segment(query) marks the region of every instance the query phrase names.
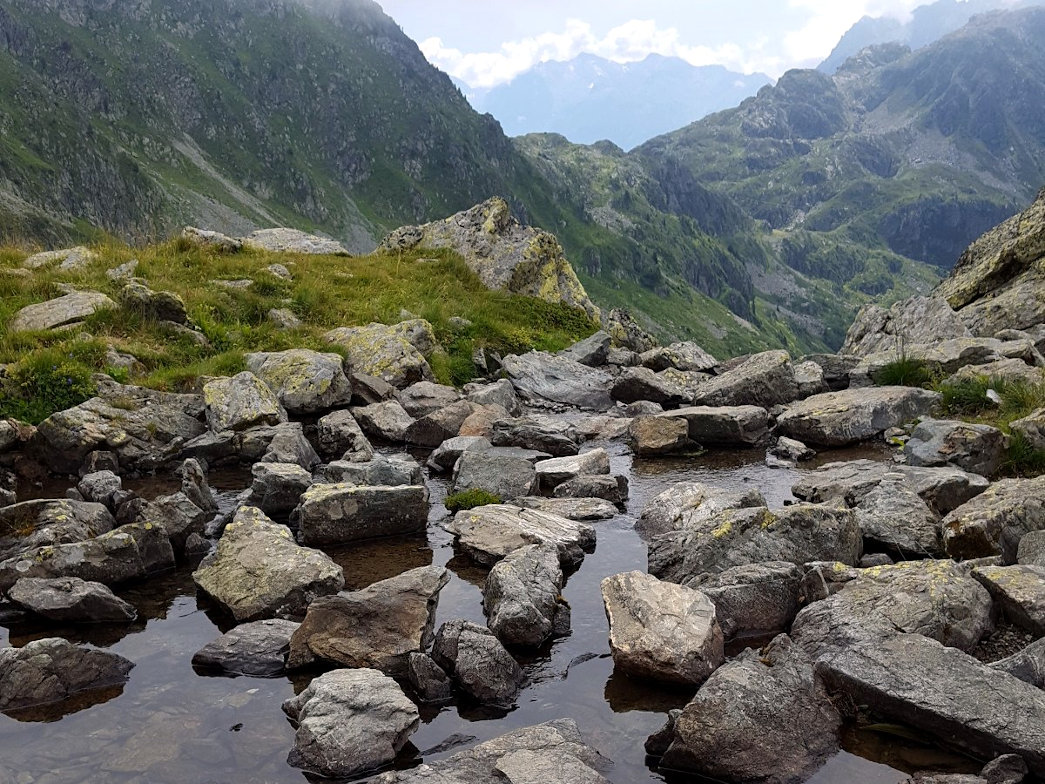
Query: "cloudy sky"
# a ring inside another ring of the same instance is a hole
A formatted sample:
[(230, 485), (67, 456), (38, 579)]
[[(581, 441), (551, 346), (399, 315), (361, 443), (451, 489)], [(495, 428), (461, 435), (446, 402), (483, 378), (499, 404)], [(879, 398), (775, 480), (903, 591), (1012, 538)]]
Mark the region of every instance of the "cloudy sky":
[(816, 65), (828, 54), (845, 31), (864, 15), (905, 17), (923, 0), (377, 0), (436, 66), (476, 88), (504, 83), (542, 60), (567, 60), (585, 51), (620, 62), (639, 60), (651, 53), (679, 56), (696, 65), (719, 64), (744, 73), (763, 72), (775, 78), (789, 68)]

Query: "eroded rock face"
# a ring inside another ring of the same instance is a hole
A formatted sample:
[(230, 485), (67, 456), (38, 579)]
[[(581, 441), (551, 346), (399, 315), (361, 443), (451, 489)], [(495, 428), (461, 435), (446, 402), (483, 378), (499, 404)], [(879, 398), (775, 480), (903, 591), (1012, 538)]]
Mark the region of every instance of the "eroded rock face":
[(693, 401), (696, 406), (754, 406), (769, 408), (775, 405), (789, 403), (798, 398), (798, 388), (789, 354), (785, 351), (771, 351), (753, 355), (738, 366), (709, 380), (700, 387)]
[(586, 366), (565, 357), (534, 351), (521, 356), (510, 355), (503, 359), (502, 368), (520, 396), (531, 401), (546, 401), (565, 404), (596, 411), (606, 411), (613, 407), (614, 402), (610, 394), (613, 379), (606, 371)]
[(284, 673), (286, 659), (290, 649), (290, 639), (300, 624), (293, 621), (282, 619), (267, 619), (239, 625), (202, 648), (192, 657), (192, 664), (198, 668), (218, 670), (231, 675), (244, 675), (258, 677), (274, 677)]
[(717, 670), (702, 687), (676, 720), (672, 740), (663, 758), (664, 768), (689, 771), (728, 781), (764, 782), (768, 784), (798, 784), (805, 781), (838, 751), (841, 718), (818, 679), (814, 677), (812, 661), (783, 634), (761, 652), (749, 649)]
[(993, 484), (982, 493), (946, 515), (942, 521), (944, 542), (948, 554), (956, 558), (973, 558), (1001, 554), (1001, 536), (1009, 528), (1016, 536), (1045, 528), (1045, 476), (1032, 479), (1005, 479)]
[(848, 331), (840, 353), (862, 356), (879, 352), (893, 351), (899, 354), (905, 346), (916, 344), (927, 344), (955, 338), (972, 337), (972, 333), (944, 298), (933, 296), (916, 296), (893, 304), (888, 310), (873, 304), (863, 306)]
[(459, 512), (444, 527), (455, 536), (460, 547), (471, 557), (482, 565), (491, 566), (510, 553), (528, 545), (550, 543), (557, 547), (563, 567), (576, 567), (583, 559), (585, 550), (595, 546), (595, 530), (590, 525), (543, 512), (506, 505), (490, 505)]
[(515, 701), (524, 679), (523, 671), (489, 628), (461, 620), (451, 620), (441, 626), (436, 636), (432, 653), (433, 659), (452, 677), (455, 684), (465, 695), (478, 703), (507, 707)]
[(376, 670), (363, 668), (335, 670), (315, 678), (303, 693), (283, 703), (283, 710), (297, 727), (295, 746), (288, 759), (289, 764), (326, 777), (345, 778), (381, 767), (392, 761), (420, 723), (417, 708), (392, 679)]
[(323, 335), (327, 341), (341, 346), (346, 350), (349, 364), (355, 370), (378, 378), (401, 390), (417, 382), (435, 380), (426, 358), (437, 348), (433, 327), (428, 321), (415, 319), (392, 325), (373, 323), (360, 327), (344, 327), (333, 330)]
[(590, 300), (554, 236), (542, 230), (522, 225), (512, 216), (509, 206), (503, 199), (496, 197), (448, 218), (421, 226), (409, 226), (398, 229), (385, 238), (380, 247), (387, 252), (417, 247), (434, 248), (450, 248), (459, 253), (488, 289), (504, 290), (553, 302), (559, 302), (583, 309), (594, 319), (599, 319), (599, 311)]
[(293, 415), (315, 414), (348, 405), (352, 398), (352, 386), (344, 371), (343, 360), (339, 354), (329, 353), (323, 354), (303, 348), (273, 353), (253, 353), (246, 356), (247, 368), (269, 386), (287, 412)]
[(609, 622), (610, 646), (615, 666), (634, 676), (673, 683), (696, 685), (703, 683), (724, 660), (722, 631), (716, 618), (715, 606), (708, 597), (696, 590), (658, 580), (654, 577), (635, 571), (606, 578), (602, 582), (601, 587), (604, 605)]
[(8, 711), (58, 702), (83, 692), (125, 683), (134, 663), (114, 653), (74, 645), (61, 638), (47, 638), (33, 641), (20, 648), (0, 647), (0, 711)]
[(314, 485), (303, 493), (294, 515), (299, 527), (299, 536), (303, 544), (330, 545), (378, 537), (421, 532), (427, 523), (428, 507), (428, 490), (423, 486), (361, 486), (346, 482), (340, 483)]
[(559, 599), (564, 580), (559, 562), (558, 547), (550, 544), (526, 546), (511, 553), (493, 566), (483, 585), (483, 603), (488, 619), (488, 626), (504, 644), (538, 648), (554, 635), (556, 614), (565, 610)]

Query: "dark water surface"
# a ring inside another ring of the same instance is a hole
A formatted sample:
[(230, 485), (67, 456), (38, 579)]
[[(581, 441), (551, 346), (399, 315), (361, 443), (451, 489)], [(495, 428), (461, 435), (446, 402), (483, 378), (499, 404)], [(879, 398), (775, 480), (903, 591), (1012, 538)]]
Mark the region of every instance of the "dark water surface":
[[(285, 763), (294, 734), (279, 705), (306, 685), (306, 680), (210, 677), (197, 674), (190, 665), (191, 655), (226, 628), (224, 620), (211, 618), (196, 597), (189, 566), (119, 594), (139, 608), (139, 622), (124, 626), (0, 628), (0, 644), (20, 646), (39, 637), (62, 636), (113, 650), (136, 663), (127, 687), (96, 695), (97, 703), (10, 718), (0, 714), (0, 783), (35, 784), (302, 784), (310, 779)], [(514, 711), (498, 715), (453, 706), (441, 709), (422, 708), (422, 724), (401, 756), (400, 765), (414, 764), (423, 749), (427, 761), (454, 753), (447, 739), (471, 745), (516, 728), (563, 717), (575, 718), (586, 739), (616, 763), (609, 777), (617, 784), (665, 781), (646, 766), (644, 739), (663, 724), (667, 710), (684, 706), (693, 693), (636, 682), (613, 672), (599, 585), (604, 576), (646, 567), (646, 545), (633, 529), (635, 519), (649, 499), (676, 482), (698, 480), (725, 487), (758, 487), (772, 507), (790, 499), (798, 471), (767, 469), (760, 452), (716, 453), (684, 460), (634, 461), (618, 444), (609, 443), (614, 471), (631, 477), (631, 496), (626, 514), (597, 524), (598, 544), (562, 592), (572, 608), (572, 635), (522, 661), (529, 680)], [(367, 544), (330, 553), (344, 567), (348, 589), (356, 589), (416, 567), (430, 564), (447, 565), (453, 577), (440, 595), (437, 624), (456, 617), (484, 623), (480, 589), (485, 572), (454, 553), (451, 537), (442, 530), (444, 482), (433, 478), (431, 523), (426, 536)], [(845, 750), (810, 780), (816, 784), (898, 784), (907, 778), (900, 768), (977, 769), (955, 757), (886, 735), (852, 729), (847, 733)], [(211, 476), (227, 503), (250, 479), (241, 475)], [(884, 448), (826, 454), (820, 461), (888, 456)], [(168, 482), (126, 483), (148, 497), (172, 491)], [(38, 488), (37, 495), (62, 495), (64, 487)]]

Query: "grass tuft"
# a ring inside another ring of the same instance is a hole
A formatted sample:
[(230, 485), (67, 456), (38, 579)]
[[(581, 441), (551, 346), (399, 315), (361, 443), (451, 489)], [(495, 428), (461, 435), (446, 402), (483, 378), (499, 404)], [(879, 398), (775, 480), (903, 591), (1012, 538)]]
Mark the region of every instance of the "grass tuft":
[(448, 496), (444, 501), (444, 505), (451, 513), (487, 505), (500, 504), (502, 499), (496, 495), (480, 489), (471, 489)]

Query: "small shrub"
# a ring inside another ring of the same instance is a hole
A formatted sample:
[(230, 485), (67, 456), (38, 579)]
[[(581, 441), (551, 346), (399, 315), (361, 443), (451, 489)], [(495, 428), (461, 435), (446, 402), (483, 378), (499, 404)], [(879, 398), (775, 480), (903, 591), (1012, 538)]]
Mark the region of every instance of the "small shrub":
[(896, 360), (882, 367), (874, 376), (873, 381), (880, 386), (898, 386), (921, 387), (928, 385), (932, 380), (932, 375), (927, 364), (923, 360), (902, 356)]
[(36, 425), (55, 413), (76, 406), (94, 396), (97, 388), (92, 380), (93, 369), (70, 355), (54, 350), (47, 350), (30, 356), (16, 366), (11, 375), (10, 383), (0, 397), (0, 416), (13, 418)]
[(459, 511), (466, 510), (481, 506), (501, 503), (500, 497), (496, 495), (480, 489), (471, 489), (448, 496), (444, 502), (444, 506), (450, 511), (454, 513)]

